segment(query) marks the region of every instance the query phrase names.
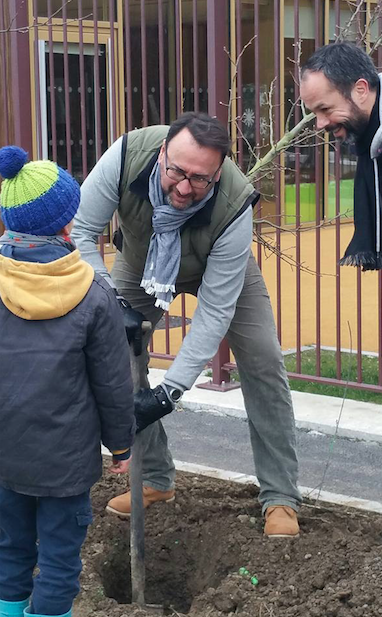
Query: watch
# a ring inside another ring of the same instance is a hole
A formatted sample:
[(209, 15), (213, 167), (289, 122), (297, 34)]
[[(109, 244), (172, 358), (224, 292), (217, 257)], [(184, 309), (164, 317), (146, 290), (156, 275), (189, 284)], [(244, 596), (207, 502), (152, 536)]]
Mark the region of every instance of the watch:
[(168, 388), (168, 393), (171, 400), (175, 403), (177, 403), (180, 399), (183, 393), (180, 389), (174, 388), (170, 388), (169, 390)]

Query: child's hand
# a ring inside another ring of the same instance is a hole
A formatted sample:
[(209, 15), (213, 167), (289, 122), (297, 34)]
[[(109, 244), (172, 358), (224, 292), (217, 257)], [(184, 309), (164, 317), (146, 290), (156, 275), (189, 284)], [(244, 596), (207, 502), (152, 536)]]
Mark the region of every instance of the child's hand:
[(130, 455), (130, 458), (126, 460), (113, 460), (112, 463), (108, 469), (109, 472), (116, 474), (127, 473), (127, 472), (129, 468), (132, 457)]

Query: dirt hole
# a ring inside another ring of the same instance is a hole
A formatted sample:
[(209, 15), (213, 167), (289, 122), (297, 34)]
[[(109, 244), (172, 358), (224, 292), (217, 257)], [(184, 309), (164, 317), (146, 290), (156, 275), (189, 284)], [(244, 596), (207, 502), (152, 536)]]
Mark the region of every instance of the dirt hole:
[[(263, 537), (263, 520), (257, 499), (259, 491), (252, 485), (244, 485), (178, 472), (176, 501), (169, 504), (156, 504), (147, 510), (145, 515), (146, 567), (147, 572), (146, 603), (163, 605), (169, 617), (220, 617), (226, 614), (247, 617), (380, 617), (382, 613), (381, 579), (382, 515), (337, 506), (305, 504), (299, 514), (301, 537), (294, 541), (276, 540), (270, 541)], [(76, 602), (75, 613), (77, 617), (148, 617), (150, 612), (131, 605), (130, 563), (129, 548), (130, 523), (105, 513), (105, 505), (111, 497), (126, 490), (126, 479), (105, 475), (92, 492), (95, 519), (83, 548), (82, 557), (84, 566), (81, 581), (82, 591)], [(240, 572), (243, 566), (258, 579), (258, 586)]]
[[(185, 614), (189, 612), (193, 599), (208, 588), (216, 588), (232, 569), (240, 558), (240, 548), (233, 549), (227, 564), (227, 555), (222, 559), (224, 548), (221, 531), (217, 522), (196, 521), (190, 529), (189, 520), (187, 529), (167, 528), (154, 536), (147, 534), (145, 547), (146, 555), (146, 576), (145, 597), (147, 604), (161, 604), (169, 614), (173, 609)], [(119, 604), (131, 604), (131, 593), (129, 551), (129, 523), (121, 525), (120, 537), (116, 539), (113, 546), (106, 550), (99, 556), (97, 568), (104, 590), (105, 596), (115, 599)]]

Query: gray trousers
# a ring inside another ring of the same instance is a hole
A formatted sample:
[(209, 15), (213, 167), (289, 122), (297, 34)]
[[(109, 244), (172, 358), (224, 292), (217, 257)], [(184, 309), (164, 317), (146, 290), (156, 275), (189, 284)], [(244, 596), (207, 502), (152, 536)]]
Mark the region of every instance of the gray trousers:
[[(235, 313), (226, 337), (236, 359), (249, 424), (250, 436), (256, 472), (260, 485), (259, 500), (264, 511), (271, 505), (287, 505), (296, 510), (301, 502), (301, 496), (297, 488), (297, 462), (294, 418), (290, 391), (280, 346), (278, 340), (270, 301), (262, 275), (252, 255), (249, 259), (243, 288), (237, 302)], [(146, 485), (165, 492), (174, 486), (175, 468), (167, 442), (167, 436), (160, 421), (145, 429), (146, 447), (143, 459), (143, 480)], [(147, 294), (140, 286), (141, 276), (130, 269), (118, 251), (111, 275), (117, 287), (135, 309), (141, 311), (155, 328), (164, 311), (154, 306), (155, 297)], [(146, 335), (145, 349), (140, 358), (140, 387), (150, 387), (147, 376), (149, 357), (147, 346), (150, 335)], [(175, 287), (177, 293), (186, 292), (196, 296), (200, 281)]]

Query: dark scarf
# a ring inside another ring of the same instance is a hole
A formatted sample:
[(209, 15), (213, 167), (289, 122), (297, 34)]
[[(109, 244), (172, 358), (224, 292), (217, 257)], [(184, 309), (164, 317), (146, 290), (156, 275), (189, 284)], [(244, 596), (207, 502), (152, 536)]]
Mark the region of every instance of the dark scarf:
[(356, 149), (358, 158), (354, 186), (354, 225), (355, 229), (353, 237), (343, 257), (340, 261), (340, 265), (350, 265), (361, 267), (363, 271), (382, 269), (382, 261), (381, 244), (382, 240), (381, 227), (381, 172), (382, 156), (372, 160), (370, 150), (374, 135), (382, 123), (382, 110), (379, 109), (380, 93), (381, 88), (379, 87), (368, 125), (364, 133), (356, 142)]

